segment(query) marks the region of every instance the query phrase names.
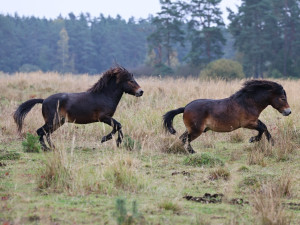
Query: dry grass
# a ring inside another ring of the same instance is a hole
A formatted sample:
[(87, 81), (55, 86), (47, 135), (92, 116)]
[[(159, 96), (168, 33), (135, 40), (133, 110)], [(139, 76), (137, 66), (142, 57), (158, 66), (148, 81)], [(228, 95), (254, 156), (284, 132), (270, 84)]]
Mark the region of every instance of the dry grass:
[[(261, 218), (256, 224), (264, 218), (270, 218), (271, 224), (282, 224), (290, 221), (281, 203), (284, 198), (295, 198), (296, 203), (300, 197), (298, 167), (294, 164), (299, 162), (299, 148), (300, 108), (299, 81), (282, 80), (278, 81), (284, 86), (293, 113), (288, 117), (284, 117), (270, 106), (259, 117), (267, 126), (275, 141), (274, 147), (270, 145), (264, 140), (256, 144), (249, 144), (247, 140), (258, 132), (243, 129), (230, 133), (215, 133), (210, 131), (202, 135), (191, 144), (197, 153), (190, 158), (197, 160), (207, 153), (215, 159), (220, 159), (230, 171), (230, 179), (225, 182), (221, 172), (197, 162), (200, 166), (184, 165), (185, 152), (178, 138), (185, 130), (181, 115), (176, 117), (173, 124), (178, 133), (175, 137), (165, 133), (162, 127), (162, 115), (167, 111), (184, 106), (194, 99), (203, 98), (217, 99), (227, 97), (240, 89), (243, 81), (201, 80), (191, 78), (183, 79), (138, 78), (137, 80), (145, 92), (140, 99), (125, 94), (121, 100), (114, 117), (122, 124), (124, 135), (128, 135), (127, 143), (118, 149), (114, 140), (101, 144), (101, 138), (113, 129), (101, 123), (96, 123), (85, 125), (66, 124), (56, 131), (52, 138), (57, 148), (55, 152), (36, 154), (23, 153), (21, 163), (7, 166), (18, 170), (21, 178), (24, 172), (20, 171), (24, 162), (33, 167), (35, 172), (38, 167), (39, 172), (34, 179), (34, 187), (27, 193), (32, 193), (38, 185), (43, 192), (56, 196), (56, 192), (74, 197), (96, 194), (102, 198), (124, 195), (136, 198), (142, 203), (141, 210), (151, 224), (207, 224), (226, 224), (227, 213), (236, 214), (239, 209), (223, 204), (221, 206), (201, 205), (197, 203), (186, 202), (181, 198), (187, 194), (200, 195), (206, 192), (215, 193), (226, 192), (227, 197), (238, 195), (247, 200), (251, 191), (244, 192), (238, 184), (244, 180), (251, 182), (246, 188), (261, 190), (255, 193), (253, 204), (256, 213), (252, 217), (245, 206), (241, 211), (242, 219), (228, 221), (229, 224), (248, 223), (256, 218)], [(37, 73), (21, 74), (11, 76), (0, 75), (0, 150), (20, 149), (21, 143), (27, 132), (35, 134), (36, 130), (44, 124), (40, 105), (34, 107), (25, 120), (23, 134), (19, 137), (11, 114), (20, 103), (32, 98), (45, 98), (52, 94), (60, 92), (76, 92), (85, 91), (98, 80), (98, 76), (86, 76), (60, 75), (56, 73)], [(21, 214), (17, 196), (21, 195), (15, 187), (24, 185), (19, 181), (18, 185), (13, 184), (6, 189), (5, 184), (0, 184), (0, 190), (8, 190), (13, 199), (9, 201), (13, 209), (6, 214), (16, 211), (10, 218), (17, 218), (15, 224), (20, 223)], [(273, 188), (262, 186), (259, 179), (246, 179), (254, 174), (269, 174), (280, 177), (276, 181), (279, 187)], [(89, 215), (85, 218), (92, 218), (99, 214), (102, 220), (107, 208), (104, 201), (105, 207)], [(207, 179), (211, 171), (215, 172), (217, 179), (213, 180)], [(293, 177), (282, 172), (282, 168), (293, 173)], [(204, 213), (205, 223), (196, 216)], [(191, 176), (185, 176), (180, 172), (188, 170)], [(168, 211), (179, 212), (179, 219), (175, 213), (170, 216)], [(76, 218), (83, 211), (73, 213)], [(222, 218), (211, 218), (220, 213)], [(58, 214), (68, 219), (72, 216)], [(175, 170), (179, 175), (171, 175)], [(95, 201), (101, 205), (102, 199)], [(55, 209), (64, 207), (53, 205)], [(24, 197), (27, 202), (34, 202)], [(86, 223), (94, 223), (90, 219)], [(248, 166), (241, 169), (248, 162)], [(83, 209), (89, 211), (91, 207)], [(275, 190), (276, 195), (270, 190)], [(6, 172), (6, 168), (0, 168)], [(268, 200), (263, 196), (269, 196)]]
[(278, 184), (273, 182), (268, 182), (260, 186), (262, 187), (253, 194), (253, 199), (252, 203), (254, 210), (256, 220), (256, 224), (267, 225), (286, 225), (291, 224), (291, 216), (287, 213), (282, 205), (281, 200), (282, 195), (286, 195), (286, 182), (282, 187), (282, 184)]
[(211, 171), (209, 175), (209, 179), (214, 180), (222, 179), (226, 181), (230, 178), (230, 172), (227, 168), (223, 168), (222, 167), (215, 169)]

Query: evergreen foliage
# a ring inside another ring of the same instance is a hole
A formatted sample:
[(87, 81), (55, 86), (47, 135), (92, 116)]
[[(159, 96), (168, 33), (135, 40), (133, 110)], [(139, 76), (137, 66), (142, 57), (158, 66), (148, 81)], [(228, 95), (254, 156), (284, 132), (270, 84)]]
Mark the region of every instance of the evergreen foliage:
[(299, 62), (300, 58), (297, 53), (300, 49), (299, 41), (300, 35), (300, 8), (299, 1), (293, 0), (254, 0), (252, 1), (242, 0), (242, 3), (238, 10), (237, 14), (229, 10), (229, 19), (231, 22), (229, 28), (235, 40), (235, 46), (242, 54), (242, 60), (245, 72), (247, 76), (261, 77), (268, 76), (299, 76), (300, 69)]
[(7, 73), (41, 71), (57, 71), (61, 73), (83, 73), (94, 74), (103, 72), (117, 63), (127, 68), (136, 70), (148, 75), (196, 75), (211, 62), (222, 57), (240, 62), (247, 77), (300, 77), (300, 57), (298, 53), (300, 49), (300, 5), (298, 0), (242, 0), (237, 12), (228, 9), (230, 23), (227, 29), (224, 24), (220, 4), (221, 0), (160, 0), (161, 10), (154, 16), (138, 20), (132, 17), (127, 21), (119, 16), (114, 18), (100, 14), (98, 17), (93, 18), (87, 13), (82, 13), (77, 16), (70, 12), (67, 18), (60, 17), (53, 19), (13, 16), (0, 14), (0, 71)]

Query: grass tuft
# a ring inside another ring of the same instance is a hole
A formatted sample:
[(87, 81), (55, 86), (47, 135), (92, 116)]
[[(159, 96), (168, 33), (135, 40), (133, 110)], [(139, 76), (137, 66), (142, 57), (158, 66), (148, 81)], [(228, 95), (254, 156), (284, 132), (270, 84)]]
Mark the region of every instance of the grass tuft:
[(228, 169), (224, 168), (220, 167), (222, 168), (219, 168), (215, 169), (209, 173), (209, 179), (213, 180), (217, 180), (222, 179), (226, 181), (229, 180), (230, 176), (230, 171)]
[(20, 153), (16, 152), (3, 152), (5, 153), (1, 153), (0, 156), (0, 160), (16, 160), (20, 159), (21, 156)]
[(248, 172), (251, 170), (246, 166), (241, 166), (238, 170), (238, 172)]
[(138, 151), (142, 149), (141, 143), (140, 142), (133, 139), (128, 135), (126, 133), (123, 140), (123, 144), (126, 149), (130, 151), (134, 150), (138, 150)]
[(209, 167), (213, 167), (218, 165), (220, 166), (224, 166), (224, 162), (220, 159), (214, 156), (209, 153), (202, 153), (200, 154), (195, 154), (185, 157), (184, 161), (183, 161), (185, 165), (188, 165), (198, 167), (203, 167), (201, 166)]
[(176, 203), (173, 202), (169, 200), (165, 200), (160, 203), (159, 204), (159, 208), (163, 209), (164, 210), (172, 211), (173, 213), (177, 213), (181, 210), (180, 206)]
[(244, 141), (245, 139), (244, 135), (241, 130), (238, 130), (236, 131), (232, 134), (230, 136), (230, 142), (233, 143), (240, 143)]
[(172, 138), (165, 138), (161, 141), (163, 142), (161, 149), (161, 150), (163, 153), (174, 154), (188, 154), (188, 153), (184, 147), (181, 141), (182, 140), (176, 139), (175, 140)]

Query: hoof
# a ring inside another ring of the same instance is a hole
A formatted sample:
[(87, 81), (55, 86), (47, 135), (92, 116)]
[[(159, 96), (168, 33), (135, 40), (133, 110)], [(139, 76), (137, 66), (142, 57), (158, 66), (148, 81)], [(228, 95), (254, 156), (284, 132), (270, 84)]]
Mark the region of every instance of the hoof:
[(111, 139), (112, 139), (112, 135), (110, 134), (108, 135), (103, 137), (101, 141), (101, 143), (105, 142)]
[(194, 150), (190, 150), (189, 153), (191, 154), (195, 154), (196, 152)]
[(107, 142), (106, 137), (103, 137), (101, 141), (101, 143), (106, 142), (106, 140)]
[(249, 139), (249, 143), (252, 143), (257, 141), (255, 136), (254, 136)]
[(46, 146), (42, 146), (41, 149), (45, 152), (51, 151), (52, 149)]
[(122, 139), (120, 138), (119, 137), (116, 141), (117, 147), (120, 147), (121, 142), (122, 144)]

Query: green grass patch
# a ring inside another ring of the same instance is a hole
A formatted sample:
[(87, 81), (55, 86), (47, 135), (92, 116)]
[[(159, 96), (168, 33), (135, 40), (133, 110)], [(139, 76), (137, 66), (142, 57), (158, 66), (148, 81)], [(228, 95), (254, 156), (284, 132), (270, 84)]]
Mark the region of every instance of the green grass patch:
[(20, 153), (16, 152), (3, 152), (5, 153), (0, 153), (0, 160), (16, 160), (20, 159), (21, 155)]
[(195, 154), (185, 157), (184, 161), (183, 161), (185, 165), (200, 167), (204, 166), (207, 167), (224, 166), (224, 162), (221, 159), (214, 156), (209, 153), (202, 153), (200, 154)]
[(25, 153), (26, 152), (39, 153), (41, 150), (41, 146), (39, 141), (39, 137), (34, 135), (30, 133), (27, 133), (26, 135), (26, 139), (22, 142), (23, 149)]
[(126, 149), (130, 151), (135, 150), (141, 150), (142, 147), (140, 142), (135, 140), (128, 135), (126, 133), (123, 140), (123, 144)]

